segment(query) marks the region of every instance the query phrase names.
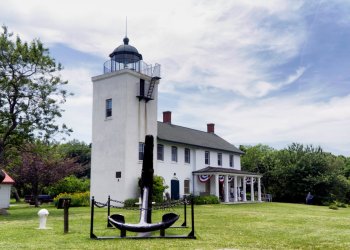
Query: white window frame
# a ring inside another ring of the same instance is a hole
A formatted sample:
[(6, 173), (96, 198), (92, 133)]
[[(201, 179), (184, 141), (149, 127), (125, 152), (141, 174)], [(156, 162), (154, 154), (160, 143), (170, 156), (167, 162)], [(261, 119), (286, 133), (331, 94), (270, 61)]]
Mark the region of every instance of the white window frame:
[(184, 162), (190, 164), (191, 160), (191, 150), (189, 148), (185, 148), (184, 151)]
[(178, 160), (178, 150), (176, 149), (179, 149), (175, 146), (171, 146), (171, 161), (173, 162), (177, 162)]
[(205, 163), (206, 165), (210, 165), (210, 151), (205, 151)]

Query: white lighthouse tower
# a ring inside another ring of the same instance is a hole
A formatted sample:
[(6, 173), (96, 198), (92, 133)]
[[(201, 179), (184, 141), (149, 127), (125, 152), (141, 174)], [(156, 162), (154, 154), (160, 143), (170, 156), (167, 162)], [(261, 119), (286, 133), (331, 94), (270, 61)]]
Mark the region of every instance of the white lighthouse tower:
[(157, 110), (158, 88), (160, 76), (160, 64), (149, 65), (142, 61), (142, 56), (135, 47), (129, 45), (129, 39), (125, 37), (122, 44), (110, 54), (110, 60), (105, 62), (103, 74), (92, 78), (93, 86), (92, 144), (91, 181), (91, 195), (98, 201), (106, 201), (109, 194), (112, 199), (123, 201), (126, 199), (138, 197), (138, 179), (141, 173), (144, 141), (145, 135), (150, 134), (157, 138)]

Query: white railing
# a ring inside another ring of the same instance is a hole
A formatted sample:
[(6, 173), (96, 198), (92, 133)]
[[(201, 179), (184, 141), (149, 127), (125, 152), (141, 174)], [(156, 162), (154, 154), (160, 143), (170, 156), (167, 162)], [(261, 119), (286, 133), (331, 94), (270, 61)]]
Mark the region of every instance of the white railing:
[(160, 71), (161, 66), (160, 64), (156, 64), (153, 66), (144, 62), (145, 61), (140, 61), (133, 63), (126, 64), (122, 63), (119, 63), (113, 60), (109, 60), (104, 63), (104, 68), (103, 72), (106, 73), (115, 72), (120, 70), (127, 69), (133, 70), (135, 71), (151, 77), (160, 77), (161, 72)]

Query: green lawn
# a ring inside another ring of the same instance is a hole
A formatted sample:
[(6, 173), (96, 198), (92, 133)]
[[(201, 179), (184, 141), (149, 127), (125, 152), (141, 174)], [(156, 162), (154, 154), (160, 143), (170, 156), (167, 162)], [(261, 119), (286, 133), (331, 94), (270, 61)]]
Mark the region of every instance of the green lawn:
[[(23, 204), (10, 207), (10, 216), (0, 216), (0, 249), (350, 249), (350, 208), (342, 208), (338, 210), (332, 210), (327, 207), (301, 205), (297, 204), (269, 203), (260, 203), (258, 204), (223, 205), (209, 205), (195, 206), (195, 212), (196, 240), (184, 239), (155, 239), (139, 240), (125, 239), (103, 240), (89, 240), (90, 214), (90, 208), (70, 208), (70, 231), (66, 236), (63, 232), (63, 210), (58, 210), (54, 207), (49, 205), (40, 207), (47, 208), (50, 212), (47, 225), (51, 230), (38, 230), (39, 222), (37, 213), (40, 208), (36, 208)], [(106, 235), (118, 235), (120, 230), (106, 229), (106, 209), (96, 207), (95, 234), (99, 236)], [(113, 210), (116, 212), (125, 214), (127, 222), (138, 220), (138, 212), (123, 210)], [(187, 234), (191, 229), (168, 229), (166, 234)], [(160, 220), (160, 216), (169, 211), (156, 211), (154, 215), (153, 222)], [(174, 210), (182, 216), (182, 207)], [(178, 224), (183, 223), (181, 217)]]

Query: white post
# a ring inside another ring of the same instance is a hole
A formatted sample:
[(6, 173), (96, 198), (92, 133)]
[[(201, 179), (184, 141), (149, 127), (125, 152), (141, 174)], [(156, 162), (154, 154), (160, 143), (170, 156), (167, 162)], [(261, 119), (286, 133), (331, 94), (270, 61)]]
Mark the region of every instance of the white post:
[(225, 202), (229, 202), (229, 193), (228, 176), (226, 175), (224, 176), (224, 180), (225, 192), (224, 190), (225, 194), (225, 199), (224, 197)]
[(262, 201), (261, 198), (261, 178), (260, 177), (256, 178), (258, 179), (258, 201), (261, 202)]
[(234, 202), (237, 202), (238, 200), (238, 199), (237, 185), (238, 187), (237, 183), (238, 185), (237, 181), (238, 183), (237, 176), (238, 175), (234, 175)]
[(243, 202), (246, 202), (247, 201), (246, 194), (246, 176), (243, 176)]
[(251, 201), (254, 202), (254, 181), (252, 180), (254, 180), (253, 176), (250, 177), (251, 189)]
[(215, 174), (215, 194), (220, 200), (219, 191), (219, 175), (217, 174)]
[(39, 219), (39, 228), (37, 229), (47, 229), (46, 226), (47, 218), (49, 214), (48, 210), (46, 209), (41, 209), (41, 211), (40, 209), (38, 213)]

